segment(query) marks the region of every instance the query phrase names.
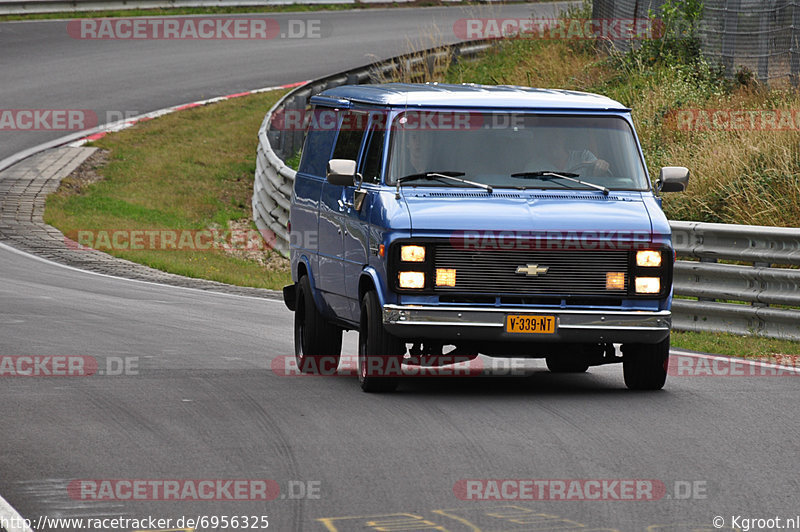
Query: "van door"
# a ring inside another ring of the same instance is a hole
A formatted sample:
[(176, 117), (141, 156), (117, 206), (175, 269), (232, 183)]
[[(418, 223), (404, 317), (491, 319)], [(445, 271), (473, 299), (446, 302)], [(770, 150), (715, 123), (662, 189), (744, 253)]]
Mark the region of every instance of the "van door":
[[(367, 133), (361, 159), (358, 166), (358, 171), (363, 177), (362, 189), (365, 194), (360, 211), (350, 206), (343, 211), (344, 231), (344, 283), (348, 299), (351, 319), (358, 324), (360, 317), (360, 302), (358, 298), (358, 285), (361, 272), (369, 261), (369, 221), (374, 200), (379, 188), (381, 178), (380, 173), (386, 129), (382, 115), (375, 114)], [(352, 187), (345, 187), (344, 205), (354, 205), (357, 185)]]
[[(320, 252), (319, 266), (321, 287), (326, 293), (326, 300), (339, 319), (352, 320), (352, 312), (348, 301), (345, 280), (345, 253), (344, 238), (348, 230), (346, 226), (346, 192), (349, 187), (331, 184), (326, 181), (323, 185), (320, 202), (319, 224)], [(338, 134), (331, 158), (358, 160), (360, 154), (367, 122), (367, 117), (365, 113), (348, 110), (340, 111)], [(352, 190), (350, 196), (352, 201)]]

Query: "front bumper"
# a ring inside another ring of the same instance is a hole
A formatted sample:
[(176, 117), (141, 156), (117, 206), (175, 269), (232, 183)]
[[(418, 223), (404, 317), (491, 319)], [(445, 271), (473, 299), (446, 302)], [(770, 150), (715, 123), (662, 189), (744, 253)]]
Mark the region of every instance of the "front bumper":
[[(386, 330), (395, 336), (406, 339), (430, 339), (455, 341), (466, 340), (485, 340), (521, 342), (542, 342), (657, 343), (667, 338), (671, 325), (671, 312), (667, 310), (661, 311), (624, 311), (574, 310), (555, 308), (489, 308), (400, 305), (387, 304), (383, 308), (383, 320)], [(555, 331), (549, 334), (523, 333), (511, 333), (506, 331), (506, 319), (507, 315), (523, 315), (552, 316), (556, 319)]]

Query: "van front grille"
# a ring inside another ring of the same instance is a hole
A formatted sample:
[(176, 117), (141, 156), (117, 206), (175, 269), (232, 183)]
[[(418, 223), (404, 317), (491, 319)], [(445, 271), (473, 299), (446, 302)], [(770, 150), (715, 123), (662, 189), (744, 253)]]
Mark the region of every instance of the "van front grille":
[[(524, 295), (593, 296), (613, 296), (620, 297), (627, 292), (629, 280), (629, 256), (626, 250), (601, 250), (527, 249), (483, 250), (461, 249), (448, 244), (440, 244), (435, 247), (435, 268), (456, 269), (456, 285), (452, 287), (436, 287), (437, 292), (482, 293)], [(625, 272), (625, 287), (621, 290), (606, 290), (607, 272)]]

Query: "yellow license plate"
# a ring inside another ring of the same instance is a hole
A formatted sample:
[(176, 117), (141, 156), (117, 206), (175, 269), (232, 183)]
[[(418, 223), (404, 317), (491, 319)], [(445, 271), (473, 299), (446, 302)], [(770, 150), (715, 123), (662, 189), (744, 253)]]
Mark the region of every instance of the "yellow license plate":
[(526, 315), (508, 315), (506, 318), (506, 332), (514, 333), (554, 334), (556, 321), (555, 316)]

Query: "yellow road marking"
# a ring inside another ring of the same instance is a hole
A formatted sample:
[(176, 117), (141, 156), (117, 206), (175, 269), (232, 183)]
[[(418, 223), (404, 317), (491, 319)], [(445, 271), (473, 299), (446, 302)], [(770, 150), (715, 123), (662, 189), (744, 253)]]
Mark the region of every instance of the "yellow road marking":
[(541, 531), (566, 530), (573, 530), (583, 532), (604, 530), (610, 532), (619, 532), (612, 529), (593, 529), (584, 524), (552, 514), (538, 512), (529, 508), (513, 505), (504, 505), (485, 507), (432, 510), (432, 512), (455, 520), (470, 528), (470, 532)]
[[(317, 518), (326, 528), (328, 532), (343, 532), (372, 530), (378, 532), (399, 532), (422, 531), (461, 532), (466, 529), (470, 532), (536, 532), (559, 531), (588, 532), (620, 532), (616, 529), (596, 528), (556, 515), (542, 512), (516, 505), (495, 505), (478, 507), (430, 510), (436, 517), (430, 519), (416, 513), (395, 513)], [(647, 532), (661, 532), (654, 529)], [(674, 532), (692, 532), (687, 530)]]
[[(316, 520), (324, 524), (329, 532), (345, 532), (349, 530), (361, 530), (368, 528), (377, 532), (414, 531), (430, 531), (451, 532), (450, 530), (432, 521), (426, 519), (420, 515), (408, 513), (385, 514), (320, 518)], [(339, 528), (342, 523), (347, 528)]]

